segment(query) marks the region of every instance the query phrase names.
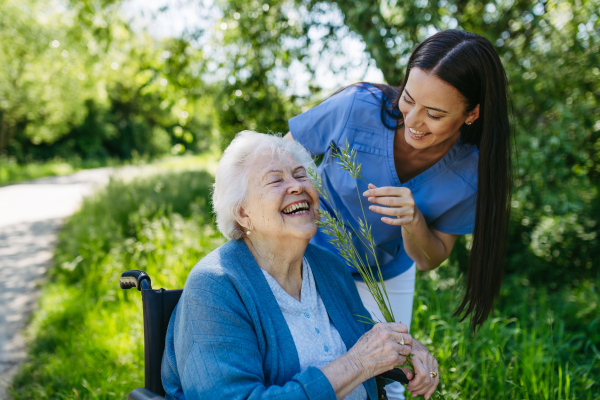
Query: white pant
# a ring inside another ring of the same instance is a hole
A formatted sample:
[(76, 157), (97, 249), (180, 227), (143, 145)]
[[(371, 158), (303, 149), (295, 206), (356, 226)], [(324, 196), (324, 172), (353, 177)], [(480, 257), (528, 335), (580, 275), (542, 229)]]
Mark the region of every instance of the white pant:
[[(407, 326), (410, 333), (410, 330), (415, 284), (416, 268), (415, 263), (411, 268), (403, 273), (393, 278), (384, 281), (386, 289), (394, 316), (397, 322), (401, 322)], [(371, 314), (372, 320), (386, 322), (382, 314), (364, 282), (355, 281), (356, 286), (362, 301), (365, 307)], [(404, 386), (397, 382), (384, 386), (389, 400), (404, 400)]]

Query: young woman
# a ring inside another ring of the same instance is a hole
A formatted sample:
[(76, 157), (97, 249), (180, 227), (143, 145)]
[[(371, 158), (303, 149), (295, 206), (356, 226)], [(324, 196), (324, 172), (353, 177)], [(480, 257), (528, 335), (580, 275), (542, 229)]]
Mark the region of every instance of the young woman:
[[(396, 319), (410, 327), (414, 289), (415, 271), (436, 269), (450, 254), (458, 235), (474, 233), (465, 295), (455, 314), (470, 317), (472, 330), (483, 324), (492, 310), (501, 285), (512, 182), (507, 80), (502, 64), (491, 43), (479, 35), (456, 30), (445, 30), (427, 39), (416, 47), (409, 60), (405, 78), (400, 87), (360, 83), (340, 91), (319, 105), (289, 121), (290, 133), (285, 137), (300, 142), (314, 155), (324, 155), (319, 172), (333, 204), (347, 222), (356, 227), (362, 215), (354, 181), (337, 163), (329, 146), (345, 147), (347, 143), (355, 150), (367, 184), (359, 181), (359, 189), (371, 204), (367, 215), (377, 247), (377, 255)], [(377, 317), (381, 316), (365, 285), (353, 271), (364, 306)], [(320, 231), (311, 241), (338, 254), (324, 233)], [(391, 398), (403, 398), (399, 387), (387, 391)], [(355, 238), (354, 244), (363, 255), (367, 249)], [(406, 228), (427, 254), (422, 252), (402, 227)], [(321, 209), (331, 211), (329, 204), (321, 201)]]

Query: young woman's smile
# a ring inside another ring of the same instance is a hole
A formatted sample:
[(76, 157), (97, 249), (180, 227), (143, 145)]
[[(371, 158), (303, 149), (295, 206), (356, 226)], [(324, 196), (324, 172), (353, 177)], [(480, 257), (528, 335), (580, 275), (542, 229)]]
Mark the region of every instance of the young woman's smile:
[(431, 132), (421, 132), (411, 128), (408, 128), (408, 131), (411, 137), (416, 140), (420, 140), (427, 136), (431, 134)]

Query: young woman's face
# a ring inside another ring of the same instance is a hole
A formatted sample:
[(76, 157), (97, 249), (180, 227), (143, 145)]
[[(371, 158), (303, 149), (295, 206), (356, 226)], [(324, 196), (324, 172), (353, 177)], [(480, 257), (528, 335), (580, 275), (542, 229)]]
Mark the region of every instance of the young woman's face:
[(417, 149), (424, 149), (449, 142), (454, 143), (458, 137), (462, 125), (467, 122), (471, 123), (479, 117), (479, 105), (469, 113), (465, 113), (466, 101), (457, 89), (433, 75), (418, 68), (412, 68), (407, 82), (399, 102), (399, 109), (403, 115), (404, 121), (404, 132), (406, 143)]

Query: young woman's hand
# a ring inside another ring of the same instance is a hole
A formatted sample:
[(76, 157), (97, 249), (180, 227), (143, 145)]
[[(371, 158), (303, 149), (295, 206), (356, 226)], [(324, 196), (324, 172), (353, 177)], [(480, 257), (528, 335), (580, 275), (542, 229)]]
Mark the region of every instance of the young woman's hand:
[(411, 190), (405, 187), (383, 187), (379, 188), (372, 184), (369, 184), (369, 189), (362, 194), (366, 197), (368, 197), (368, 201), (377, 205), (368, 206), (370, 210), (386, 216), (381, 218), (383, 222), (390, 225), (402, 225), (409, 226), (416, 222), (417, 211), (414, 199)]
[(415, 339), (412, 340), (412, 351), (413, 357), (411, 357), (415, 373), (414, 378), (408, 383), (407, 390), (411, 391), (412, 397), (416, 397), (420, 395), (424, 395), (425, 399), (429, 399), (433, 394), (439, 383), (439, 370), (437, 361), (431, 354), (424, 345)]

